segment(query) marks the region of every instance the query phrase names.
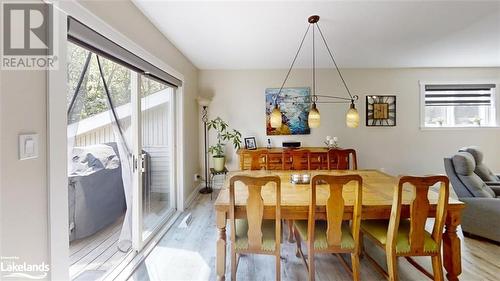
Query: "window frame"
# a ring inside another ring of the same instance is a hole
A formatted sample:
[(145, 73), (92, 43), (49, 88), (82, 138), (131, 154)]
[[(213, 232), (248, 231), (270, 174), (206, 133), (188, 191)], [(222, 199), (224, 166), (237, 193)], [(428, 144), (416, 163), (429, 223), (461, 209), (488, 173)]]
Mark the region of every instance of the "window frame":
[[(420, 100), (419, 107), (420, 115), (419, 122), (420, 122), (419, 126), (421, 130), (466, 130), (489, 129), (496, 129), (500, 128), (500, 91), (497, 90), (500, 85), (500, 81), (490, 80), (449, 81), (427, 81), (419, 80), (419, 96)], [(492, 97), (492, 106), (494, 117), (495, 125), (473, 126), (426, 126), (425, 119), (425, 92), (426, 94), (425, 85), (438, 85), (440, 84), (495, 84), (497, 87), (493, 90)]]

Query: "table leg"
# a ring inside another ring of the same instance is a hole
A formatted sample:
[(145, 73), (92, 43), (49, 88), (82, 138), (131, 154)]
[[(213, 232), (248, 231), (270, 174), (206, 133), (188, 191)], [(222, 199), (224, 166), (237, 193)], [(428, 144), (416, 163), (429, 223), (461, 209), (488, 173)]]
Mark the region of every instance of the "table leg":
[(460, 223), (460, 216), (461, 210), (448, 210), (445, 227), (445, 231), (443, 235), (443, 258), (444, 266), (447, 272), (446, 276), (448, 280), (453, 281), (458, 281), (458, 276), (462, 273), (461, 262), (461, 242), (457, 234), (457, 228)]
[(216, 264), (217, 280), (221, 281), (225, 280), (226, 260), (226, 212), (222, 211), (217, 211), (216, 218), (216, 222), (219, 236), (216, 245), (217, 249), (216, 256)]

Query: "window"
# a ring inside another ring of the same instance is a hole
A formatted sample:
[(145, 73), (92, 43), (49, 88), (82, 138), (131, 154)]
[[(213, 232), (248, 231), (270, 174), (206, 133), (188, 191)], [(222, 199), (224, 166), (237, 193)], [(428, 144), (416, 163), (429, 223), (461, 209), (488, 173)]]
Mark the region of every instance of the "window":
[(492, 127), (497, 126), (495, 84), (448, 84), (421, 84), (422, 106), (422, 116), (421, 125), (428, 128), (437, 127)]

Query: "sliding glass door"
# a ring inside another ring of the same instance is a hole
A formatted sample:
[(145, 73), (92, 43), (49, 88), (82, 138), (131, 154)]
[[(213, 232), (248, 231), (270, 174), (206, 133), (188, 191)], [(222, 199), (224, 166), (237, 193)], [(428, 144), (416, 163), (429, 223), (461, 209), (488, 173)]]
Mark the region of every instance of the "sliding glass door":
[[(70, 269), (72, 278), (77, 278), (91, 268), (109, 268), (108, 262), (115, 265), (119, 262), (113, 257), (122, 258), (132, 249), (139, 251), (164, 224), (175, 209), (175, 159), (174, 155), (175, 129), (175, 87), (118, 62), (111, 56), (99, 54), (81, 45), (70, 42), (68, 46), (68, 136), (69, 226), (71, 243), (70, 248), (72, 265)], [(99, 261), (102, 254), (104, 263), (97, 265), (91, 262), (91, 257), (98, 257)]]
[(175, 206), (174, 177), (174, 152), (173, 147), (175, 131), (174, 128), (174, 88), (143, 75), (140, 80), (141, 138), (141, 145), (142, 149), (141, 153), (143, 166), (142, 169), (142, 235), (142, 239), (147, 240), (151, 235), (173, 211)]

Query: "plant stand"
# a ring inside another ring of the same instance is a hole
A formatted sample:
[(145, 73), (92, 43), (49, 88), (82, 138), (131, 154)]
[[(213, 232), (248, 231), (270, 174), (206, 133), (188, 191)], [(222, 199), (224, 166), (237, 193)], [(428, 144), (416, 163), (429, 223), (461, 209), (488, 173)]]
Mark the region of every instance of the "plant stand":
[(228, 172), (228, 170), (225, 166), (224, 169), (221, 171), (217, 171), (213, 168), (210, 168), (210, 178), (208, 182), (206, 187), (200, 190), (200, 193), (205, 194), (211, 194), (211, 201), (212, 199), (213, 188), (215, 176), (219, 176), (220, 175), (224, 176), (224, 180), (225, 179)]

